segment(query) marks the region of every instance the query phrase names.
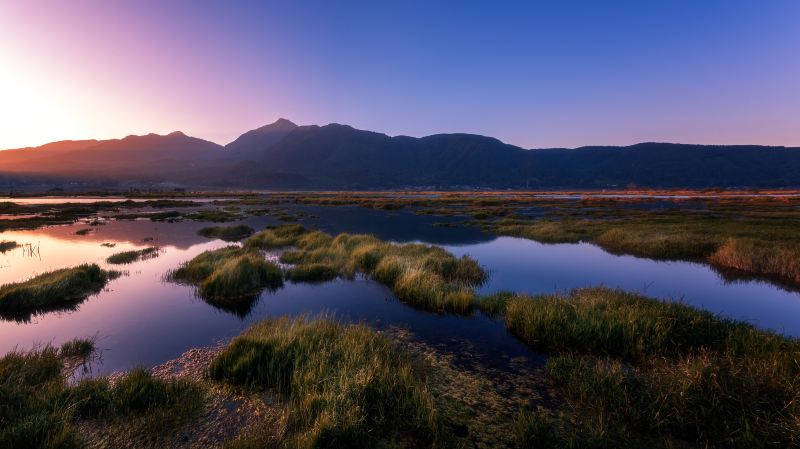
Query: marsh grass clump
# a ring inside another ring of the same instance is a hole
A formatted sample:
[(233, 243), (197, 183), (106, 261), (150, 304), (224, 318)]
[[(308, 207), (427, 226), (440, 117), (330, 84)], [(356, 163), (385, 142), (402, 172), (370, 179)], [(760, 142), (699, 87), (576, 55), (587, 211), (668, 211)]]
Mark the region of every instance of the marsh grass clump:
[(276, 288), (281, 285), (283, 276), (279, 267), (275, 264), (266, 260), (258, 254), (246, 253), (231, 258), (220, 265), (205, 279), (200, 283), (199, 288), (200, 295), (205, 298), (219, 300), (257, 295), (262, 290), (266, 288)]
[(636, 294), (607, 288), (576, 289), (568, 295), (547, 295), (531, 297), (520, 296), (509, 300), (505, 308), (505, 323), (512, 333), (531, 346), (553, 352), (574, 351), (612, 356), (634, 361), (641, 361), (653, 357), (673, 357), (702, 350), (731, 351), (743, 355), (754, 355), (763, 350), (774, 352), (797, 348), (784, 338), (768, 332), (760, 331), (746, 323), (725, 319), (680, 303), (659, 301)]
[(84, 264), (76, 267), (60, 269), (42, 274), (23, 282), (7, 284), (0, 286), (0, 317), (22, 320), (27, 320), (36, 313), (73, 307), (91, 295), (100, 292), (109, 281), (119, 276), (119, 272), (102, 270), (97, 264)]
[(0, 358), (0, 447), (9, 447), (76, 448), (82, 446), (63, 398), (68, 385), (62, 372), (62, 363), (55, 348), (47, 346), (30, 352), (11, 352)]
[(144, 368), (135, 368), (117, 380), (113, 384), (104, 378), (83, 380), (69, 389), (68, 396), (70, 403), (74, 404), (76, 416), (86, 419), (92, 419), (111, 424), (122, 424), (139, 435), (139, 439), (154, 440), (195, 416), (202, 406), (204, 399), (204, 392), (197, 384), (184, 380), (164, 380), (155, 378)]
[(16, 241), (8, 241), (2, 240), (4, 241), (0, 241), (0, 253), (4, 253), (8, 251), (12, 250), (18, 247), (18, 245)]
[(606, 420), (606, 427), (625, 427), (640, 435), (661, 435), (712, 447), (793, 447), (800, 437), (800, 427), (797, 422), (798, 407), (795, 403), (798, 394), (796, 378), (785, 377), (763, 361), (754, 362), (719, 354), (704, 353), (675, 360), (654, 360), (642, 366), (630, 366), (615, 360), (567, 355), (551, 358), (547, 364), (547, 373), (554, 383), (563, 389), (572, 405), (592, 421)]
[(201, 210), (185, 215), (186, 218), (198, 221), (221, 222), (227, 222), (241, 219), (242, 217), (238, 212), (220, 209), (214, 209), (212, 210)]
[(59, 356), (64, 357), (86, 359), (94, 353), (95, 349), (95, 343), (93, 339), (77, 338), (62, 344), (59, 351)]
[(84, 436), (78, 425), (84, 419), (99, 419), (123, 423), (135, 430), (136, 437), (144, 440), (153, 439), (195, 415), (204, 401), (202, 393), (194, 384), (181, 381), (165, 381), (154, 379), (144, 370), (136, 370), (124, 376), (113, 386), (104, 378), (83, 380), (71, 386), (67, 381), (69, 370), (68, 359), (87, 356), (94, 350), (90, 340), (77, 340), (65, 343), (60, 349), (48, 346), (25, 352), (13, 351), (0, 358), (0, 447), (73, 448), (85, 447)]
[(710, 255), (708, 259), (712, 266), (745, 274), (752, 273), (758, 273), (768, 277), (794, 285), (800, 285), (800, 243), (763, 244), (764, 242), (753, 239), (729, 238)]
[(320, 263), (310, 263), (308, 264), (298, 265), (287, 270), (286, 275), (287, 279), (298, 282), (322, 282), (331, 280), (337, 278), (340, 274), (336, 267), (328, 264)]
[(227, 241), (238, 241), (251, 235), (256, 231), (248, 225), (240, 224), (241, 225), (223, 226), (205, 227), (197, 231), (199, 235), (210, 238), (216, 238)]
[(261, 249), (266, 250), (286, 247), (295, 244), (298, 237), (306, 232), (302, 225), (297, 224), (295, 225), (286, 225), (273, 228), (269, 228), (257, 233), (245, 241), (244, 248), (253, 249)]
[(319, 231), (308, 232), (300, 225), (288, 225), (260, 232), (246, 241), (245, 248), (270, 248), (295, 247), (281, 254), (281, 262), (294, 265), (286, 274), (290, 279), (298, 281), (316, 281), (329, 280), (339, 276), (352, 278), (359, 272), (390, 287), (400, 299), (414, 306), (433, 311), (469, 314), (474, 310), (474, 287), (485, 282), (488, 275), (476, 260), (466, 256), (457, 258), (441, 248), (417, 243), (399, 244), (383, 241), (371, 235), (354, 235), (343, 233), (334, 237)]
[(288, 407), (288, 420), (280, 446), (296, 448), (319, 447), (390, 447), (399, 442), (404, 446), (435, 447), (442, 439), (442, 428), (432, 395), (423, 376), (413, 365), (410, 359), (387, 338), (362, 325), (344, 325), (329, 319), (283, 318), (257, 323), (234, 340), (212, 363), (209, 374), (213, 379), (260, 390), (274, 391)]
[(161, 250), (157, 247), (149, 247), (139, 250), (133, 250), (116, 253), (110, 256), (105, 261), (110, 264), (129, 264), (137, 261), (149, 259), (157, 257), (160, 253)]
[(503, 317), (505, 313), (508, 302), (516, 296), (515, 292), (507, 291), (499, 291), (494, 293), (476, 298), (476, 304), (479, 310), (485, 315), (492, 318)]
[(520, 410), (514, 420), (514, 432), (517, 445), (521, 448), (535, 448), (539, 447), (544, 448), (558, 447), (558, 442), (555, 425), (545, 412), (537, 410), (536, 411)]
[(82, 229), (75, 231), (75, 235), (79, 235), (82, 236), (87, 235), (92, 232), (92, 229), (90, 228), (86, 228)]
[(265, 260), (261, 254), (235, 246), (230, 246), (225, 248), (203, 252), (168, 275), (171, 280), (187, 283), (196, 286), (198, 294), (201, 298), (213, 303), (223, 305), (232, 305), (242, 302), (249, 302), (263, 290), (267, 288), (276, 288), (282, 285), (283, 279), (282, 271), (275, 263)]
[(559, 447), (572, 447), (570, 441), (593, 441), (607, 447), (640, 447), (649, 438), (664, 438), (670, 441), (690, 441), (705, 447), (790, 447), (800, 442), (800, 407), (797, 400), (800, 395), (800, 343), (742, 322), (733, 321), (677, 303), (662, 302), (634, 294), (603, 288), (578, 289), (567, 295), (519, 296), (502, 298), (506, 326), (513, 334), (532, 347), (556, 355), (547, 362), (547, 373), (555, 385), (562, 389), (576, 415), (572, 423), (560, 423), (567, 431), (558, 433)]
[(508, 217), (496, 221), (477, 223), (484, 228), (498, 234), (527, 238), (546, 243), (566, 243), (589, 242), (615, 254), (626, 254), (657, 259), (700, 261), (708, 263), (726, 276), (737, 277), (749, 276), (776, 281), (795, 287), (800, 286), (800, 237), (797, 232), (800, 221), (797, 199), (782, 199), (765, 197), (744, 199), (704, 198), (664, 200), (642, 199), (609, 199), (587, 198), (577, 202), (561, 201), (541, 204), (542, 214), (534, 218), (522, 216)]

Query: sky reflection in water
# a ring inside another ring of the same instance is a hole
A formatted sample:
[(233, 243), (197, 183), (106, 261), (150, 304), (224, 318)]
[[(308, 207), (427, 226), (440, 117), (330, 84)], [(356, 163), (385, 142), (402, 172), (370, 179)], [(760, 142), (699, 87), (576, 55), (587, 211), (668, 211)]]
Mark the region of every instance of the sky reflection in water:
[[(56, 312), (35, 316), (28, 324), (0, 320), (0, 353), (47, 343), (59, 344), (72, 338), (97, 335), (102, 354), (94, 373), (101, 374), (140, 365), (151, 366), (177, 356), (189, 348), (213, 344), (234, 337), (253, 322), (271, 316), (329, 313), (348, 321), (366, 322), (379, 328), (396, 327), (411, 329), (418, 338), (461, 355), (464, 359), (485, 357), (489, 364), (503, 364), (521, 355), (536, 362), (539, 356), (527, 350), (498, 323), (481, 316), (468, 318), (419, 312), (399, 302), (386, 287), (364, 279), (342, 280), (321, 284), (286, 284), (282, 289), (264, 292), (245, 317), (216, 308), (195, 297), (191, 287), (163, 281), (167, 272), (205, 250), (223, 247), (227, 243), (196, 236), (197, 229), (210, 224), (197, 222), (157, 223), (146, 221), (114, 221), (105, 226), (92, 227), (93, 233), (80, 237), (73, 232), (88, 226), (82, 224), (2, 233), (2, 239), (39, 246), (38, 256), (19, 248), (0, 254), (0, 283), (20, 281), (37, 273), (87, 262), (106, 266), (104, 259), (115, 252), (155, 245), (165, 248), (160, 257), (123, 266), (128, 274), (110, 283), (106, 290), (80, 304), (76, 311)], [(349, 208), (302, 207), (313, 216), (306, 219), (306, 225), (332, 232), (372, 232), (380, 237), (397, 241), (421, 240), (444, 245), (456, 255), (471, 254), (491, 271), (491, 280), (480, 290), (486, 293), (502, 289), (533, 293), (563, 291), (577, 287), (601, 285), (619, 287), (666, 299), (675, 299), (791, 335), (800, 336), (800, 295), (763, 282), (727, 283), (708, 266), (683, 262), (659, 262), (627, 256), (615, 256), (589, 244), (546, 245), (527, 240), (507, 237), (494, 238), (474, 229), (434, 227), (431, 223), (448, 219), (419, 216), (407, 211), (388, 212)], [(278, 222), (272, 217), (253, 217), (246, 221), (257, 228)], [(117, 244), (112, 248), (101, 246), (104, 241)]]

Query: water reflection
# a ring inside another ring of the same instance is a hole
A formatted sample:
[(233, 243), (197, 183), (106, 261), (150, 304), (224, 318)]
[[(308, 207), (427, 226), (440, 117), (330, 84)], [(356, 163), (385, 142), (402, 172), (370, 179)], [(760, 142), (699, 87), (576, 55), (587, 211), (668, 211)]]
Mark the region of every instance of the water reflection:
[(600, 285), (634, 291), (662, 299), (679, 301), (736, 319), (748, 321), (758, 326), (794, 336), (800, 336), (800, 295), (764, 281), (730, 281), (705, 264), (686, 262), (666, 262), (628, 256), (613, 255), (592, 244), (544, 244), (528, 240), (510, 237), (500, 237), (490, 242), (463, 246), (448, 246), (447, 249), (457, 255), (470, 254), (491, 270), (491, 279), (480, 291), (487, 293), (499, 290), (510, 290), (535, 294), (561, 292), (574, 288)]
[[(93, 262), (110, 269), (104, 260), (113, 253), (156, 245), (163, 249), (160, 257), (126, 265), (127, 275), (111, 282), (105, 289), (76, 306), (75, 310), (50, 313), (32, 317), (29, 322), (0, 321), (0, 355), (15, 348), (26, 349), (38, 343), (60, 344), (73, 338), (97, 335), (102, 357), (92, 372), (102, 374), (139, 365), (151, 366), (177, 356), (189, 348), (213, 344), (235, 336), (252, 323), (269, 316), (334, 313), (343, 320), (366, 322), (378, 328), (406, 328), (430, 344), (449, 350), (465, 363), (481, 360), (490, 366), (501, 366), (520, 356), (536, 362), (540, 359), (506, 332), (502, 324), (478, 315), (470, 318), (421, 312), (398, 302), (388, 288), (365, 279), (341, 280), (320, 284), (296, 284), (288, 282), (280, 289), (264, 292), (241, 308), (215, 307), (196, 297), (193, 287), (164, 281), (166, 273), (206, 250), (225, 247), (228, 243), (199, 236), (196, 231), (210, 223), (186, 221), (173, 223), (138, 221), (112, 221), (86, 236), (75, 235), (75, 231), (86, 225), (53, 227), (32, 231), (3, 232), (3, 240), (13, 240), (23, 245), (0, 255), (0, 283), (21, 281), (44, 271)], [(474, 229), (433, 227), (431, 222), (449, 219), (416, 215), (411, 211), (380, 211), (343, 207), (297, 206), (306, 213), (301, 223), (331, 232), (369, 232), (396, 241), (418, 240), (447, 245), (456, 255), (471, 254), (491, 271), (491, 277), (481, 292), (505, 289), (535, 293), (561, 291), (576, 287), (604, 285), (643, 292), (664, 299), (679, 300), (794, 336), (800, 335), (800, 295), (763, 282), (728, 283), (707, 266), (682, 262), (659, 262), (627, 256), (614, 256), (588, 244), (543, 245), (532, 241), (507, 237), (494, 238)], [(241, 221), (257, 228), (282, 222), (271, 216), (259, 216)], [(39, 248), (39, 252), (26, 252), (26, 244)]]

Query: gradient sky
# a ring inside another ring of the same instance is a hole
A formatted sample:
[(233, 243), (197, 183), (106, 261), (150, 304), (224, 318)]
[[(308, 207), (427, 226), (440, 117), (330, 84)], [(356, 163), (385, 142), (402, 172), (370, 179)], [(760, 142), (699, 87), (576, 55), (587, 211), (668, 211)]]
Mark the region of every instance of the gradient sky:
[(0, 148), (22, 147), (61, 139), (106, 138), (175, 130), (224, 144), (243, 132), (285, 116), (299, 124), (341, 123), (386, 133), (419, 136), (443, 132), (468, 132), (493, 136), (523, 147), (571, 147), (593, 144), (619, 145), (647, 141), (699, 143), (749, 143), (800, 146), (800, 1), (680, 1), (676, 0), (475, 2), (465, 1), (362, 1), (285, 1), (275, 2), (0, 0)]

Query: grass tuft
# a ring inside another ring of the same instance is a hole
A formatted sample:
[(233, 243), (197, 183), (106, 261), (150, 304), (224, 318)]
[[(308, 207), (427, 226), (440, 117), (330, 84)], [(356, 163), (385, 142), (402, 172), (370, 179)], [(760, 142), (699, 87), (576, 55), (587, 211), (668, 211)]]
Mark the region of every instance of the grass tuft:
[(111, 280), (119, 276), (118, 272), (102, 270), (97, 264), (84, 264), (76, 267), (56, 270), (39, 275), (23, 282), (7, 284), (0, 286), (0, 317), (26, 321), (35, 313), (74, 307), (91, 295), (99, 292)]
[(275, 263), (265, 260), (263, 256), (256, 252), (248, 251), (236, 245), (224, 248), (203, 252), (168, 275), (171, 280), (190, 284), (196, 286), (200, 297), (213, 304), (221, 306), (234, 306), (238, 304), (250, 303), (263, 290), (267, 288), (276, 288), (282, 285), (283, 279), (282, 271)]
[(144, 260), (158, 257), (160, 250), (158, 247), (149, 247), (139, 250), (133, 250), (116, 253), (110, 256), (105, 261), (110, 264), (129, 264), (140, 260)]
[(204, 397), (200, 388), (188, 382), (156, 380), (145, 370), (135, 370), (123, 376), (113, 386), (104, 378), (82, 380), (74, 385), (67, 384), (64, 359), (86, 354), (89, 346), (88, 341), (67, 342), (60, 350), (49, 346), (27, 352), (13, 351), (0, 358), (0, 447), (17, 448), (80, 448), (86, 446), (79, 423), (87, 419), (96, 419), (121, 424), (132, 431), (131, 437), (138, 441), (154, 441), (196, 415), (203, 403)]
[[(521, 296), (502, 298), (505, 322), (510, 331), (531, 347), (555, 354), (547, 363), (547, 374), (564, 393), (576, 415), (561, 426), (566, 431), (557, 433), (558, 447), (571, 447), (575, 444), (605, 447), (639, 447), (654, 438), (670, 442), (667, 447), (678, 441), (691, 441), (702, 447), (790, 447), (800, 442), (800, 342), (758, 329), (748, 324), (725, 319), (681, 304), (664, 302), (617, 290), (593, 288), (576, 290), (567, 295)], [(534, 422), (525, 425), (535, 436), (540, 426)]]
[(327, 319), (311, 320), (304, 318), (292, 320), (282, 319), (264, 321), (253, 326), (232, 342), (212, 363), (210, 371), (211, 378), (253, 388), (276, 391), (289, 408), (287, 427), (282, 447), (384, 447), (402, 441), (404, 446), (433, 447), (441, 438), (440, 420), (424, 378), (413, 367), (408, 357), (396, 348), (389, 339), (362, 325), (343, 325)]
[(300, 225), (288, 225), (264, 231), (245, 241), (245, 248), (279, 248), (291, 246), (295, 248), (282, 254), (280, 261), (294, 265), (286, 275), (294, 281), (318, 281), (329, 280), (339, 276), (351, 277), (358, 273), (362, 273), (390, 287), (400, 299), (414, 306), (433, 311), (469, 314), (474, 310), (474, 287), (485, 282), (488, 275), (476, 260), (466, 256), (458, 258), (439, 247), (417, 244), (397, 244), (383, 241), (371, 235), (340, 234), (334, 237), (319, 231), (308, 232)]
[(205, 227), (197, 231), (199, 235), (210, 238), (216, 238), (227, 241), (238, 241), (250, 236), (255, 232), (253, 228), (247, 225), (241, 224), (240, 225), (224, 226)]
[(95, 342), (91, 339), (77, 338), (61, 344), (59, 355), (63, 357), (86, 359), (94, 353), (95, 349)]
[(12, 250), (18, 247), (18, 245), (16, 241), (7, 241), (3, 240), (5, 241), (0, 241), (0, 253), (4, 253), (8, 251)]
[(287, 279), (297, 282), (322, 282), (331, 280), (337, 278), (339, 275), (337, 268), (329, 264), (321, 263), (309, 263), (296, 266), (287, 270), (286, 275)]

